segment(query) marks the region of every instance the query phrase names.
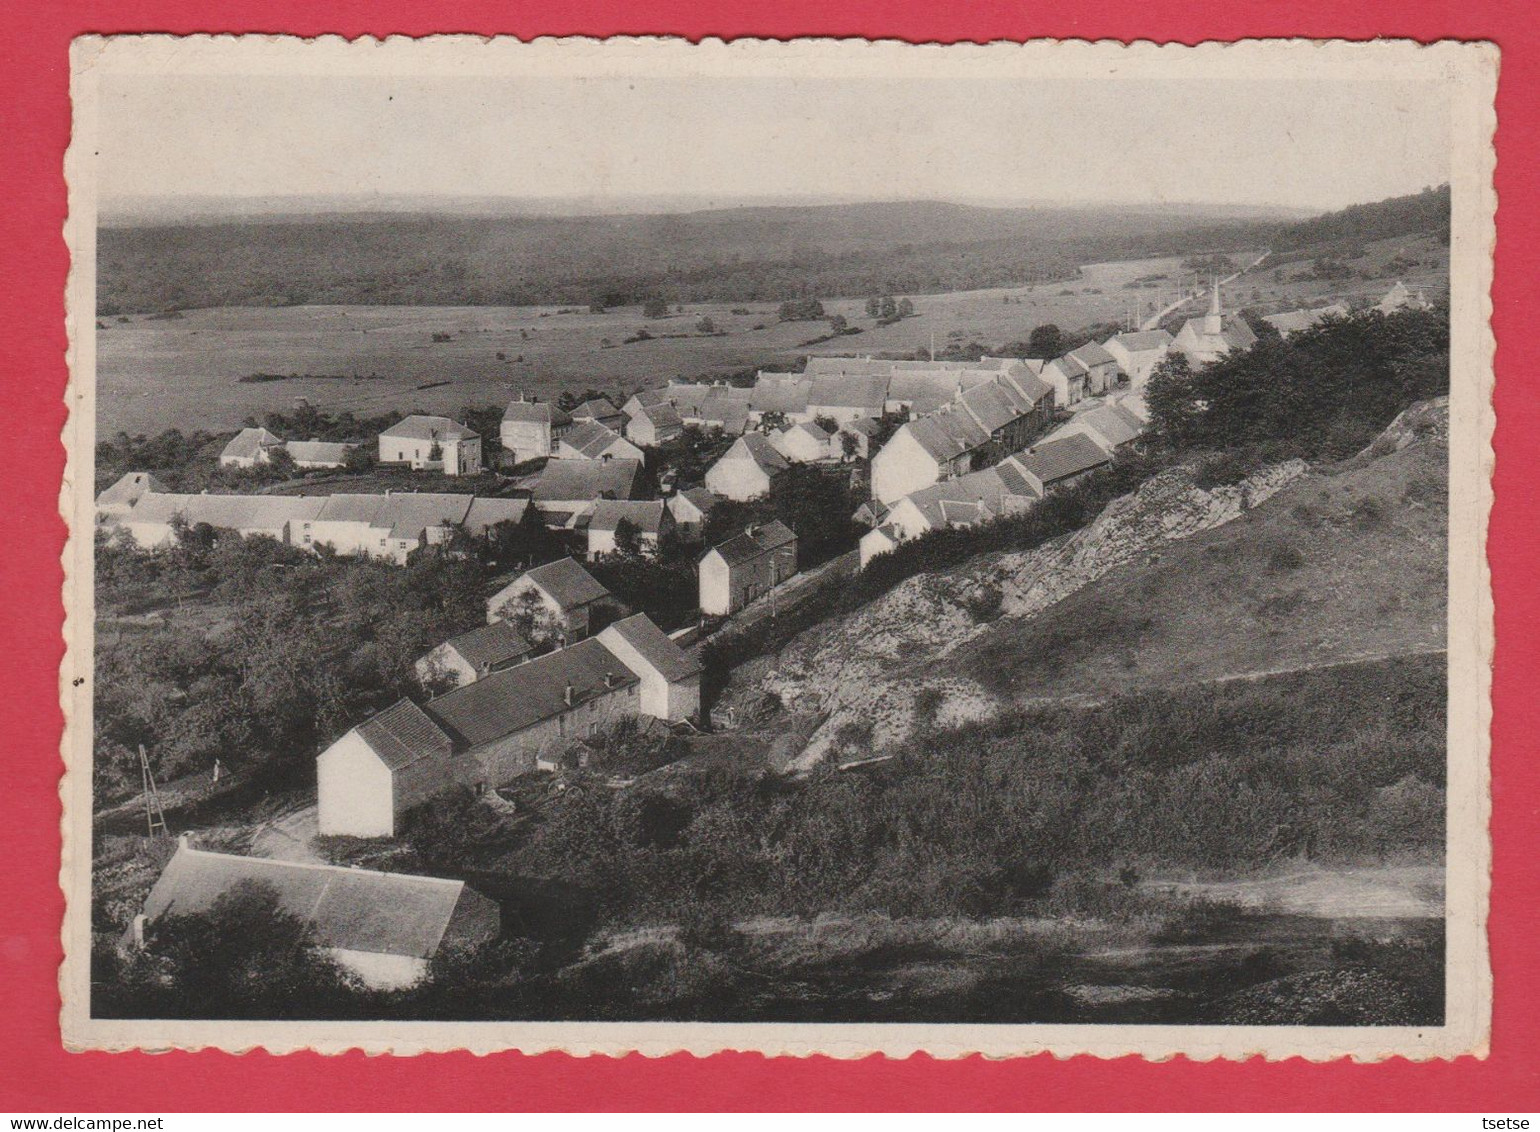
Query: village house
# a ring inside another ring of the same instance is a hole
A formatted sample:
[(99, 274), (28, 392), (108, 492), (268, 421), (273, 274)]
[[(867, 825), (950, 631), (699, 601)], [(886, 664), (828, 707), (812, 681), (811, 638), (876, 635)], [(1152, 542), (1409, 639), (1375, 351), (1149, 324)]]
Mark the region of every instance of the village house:
[(558, 441), (555, 456), (560, 459), (601, 460), (619, 458), (640, 461), (645, 457), (642, 450), (613, 430), (595, 421), (584, 421), (576, 424)]
[(807, 413), (812, 419), (827, 418), (841, 424), (863, 418), (882, 416), (888, 398), (889, 374), (872, 374), (824, 374), (814, 377), (808, 396)]
[(1041, 482), (1008, 459), (1000, 465), (934, 484), (899, 499), (879, 515), (860, 541), (860, 562), (863, 569), (871, 559), (931, 530), (972, 526), (1001, 516), (1020, 513), (1043, 496), (1044, 488)]
[(669, 402), (669, 394), (665, 389), (657, 388), (639, 390), (627, 399), (622, 406), (622, 410), (628, 418), (634, 418), (645, 408), (651, 407)]
[(615, 622), (600, 632), (596, 637), (640, 679), (639, 708), (643, 716), (676, 723), (698, 718), (701, 706), (700, 689), (701, 666), (693, 653), (682, 648), (642, 613)]
[(384, 464), (405, 464), (416, 470), (440, 470), (448, 476), (474, 475), (482, 470), (480, 436), (463, 425), (445, 417), (419, 414), (407, 417), (379, 434), (379, 463)]
[[(812, 379), (805, 374), (760, 371), (747, 397), (748, 426), (758, 427), (767, 414), (778, 414), (785, 418), (786, 423), (796, 423), (812, 419), (813, 415), (808, 408), (812, 387)], [(814, 359), (809, 358), (809, 368), (813, 365)]]
[(625, 427), (625, 436), (631, 442), (644, 448), (656, 448), (677, 438), (683, 430), (683, 423), (677, 409), (665, 400), (650, 405), (638, 405), (636, 412), (630, 415)]
[(1135, 387), (1142, 387), (1158, 364), (1166, 357), (1172, 342), (1172, 335), (1164, 329), (1124, 332), (1109, 338), (1103, 346), (1114, 359), (1119, 369)]
[(570, 643), (588, 636), (599, 611), (620, 607), (611, 593), (574, 559), (567, 557), (526, 571), (498, 589), (487, 601), (487, 623), (510, 619), (526, 604), (540, 610), (556, 625), (563, 639)]
[(95, 503), (95, 517), (98, 524), (116, 523), (126, 518), (140, 498), (148, 493), (168, 494), (167, 488), (152, 474), (145, 472), (128, 472), (97, 496)]
[(781, 522), (774, 521), (760, 526), (753, 526), (705, 552), (697, 566), (701, 613), (714, 616), (726, 616), (736, 612), (781, 584), (797, 573), (797, 540), (795, 534)]
[(1088, 373), (1083, 367), (1075, 366), (1061, 358), (1046, 362), (1039, 374), (1040, 379), (1049, 384), (1054, 391), (1057, 406), (1067, 408), (1081, 402), (1088, 394), (1087, 381)]
[(508, 404), (499, 427), (499, 440), (509, 463), (518, 464), (534, 459), (550, 457), (553, 453), (555, 444), (573, 424), (573, 418), (558, 407), (549, 403), (530, 401), (521, 396)]
[(829, 432), (816, 422), (803, 422), (788, 427), (774, 435), (771, 440), (775, 448), (791, 463), (816, 463), (838, 458), (841, 453), (836, 435)]
[(673, 518), (662, 500), (638, 501), (600, 500), (595, 505), (589, 519), (587, 530), (587, 555), (590, 561), (619, 552), (616, 534), (621, 522), (630, 522), (636, 531), (638, 552), (646, 557), (655, 557), (658, 552), (660, 538), (673, 524)]
[(1069, 366), (1072, 373), (1078, 370), (1083, 373), (1086, 393), (1093, 396), (1103, 395), (1116, 386), (1120, 372), (1116, 357), (1100, 344), (1093, 341), (1085, 344), (1067, 353), (1060, 361)]
[(486, 675), (523, 662), (533, 655), (534, 647), (506, 621), (496, 621), (461, 634), (439, 645), (417, 660), (414, 667), (419, 682), (425, 686), (441, 681), (457, 686), (471, 683)]
[(345, 467), (348, 454), (356, 445), (350, 443), (309, 440), (309, 441), (289, 441), (285, 447), (297, 468), (306, 469), (331, 469)]
[(1085, 433), (1077, 433), (1039, 444), (1002, 462), (1001, 468), (1012, 467), (1029, 482), (1041, 485), (1042, 492), (1069, 485), (1083, 478), (1091, 472), (1112, 462), (1112, 453)]
[(705, 487), (691, 487), (678, 492), (668, 498), (667, 505), (681, 536), (689, 542), (700, 538), (710, 513), (718, 501), (718, 497)]
[(166, 916), (208, 913), (224, 895), (251, 888), (272, 893), (280, 911), (301, 921), (327, 955), (373, 990), (400, 990), (424, 979), (430, 963), (443, 946), (475, 946), (495, 940), (501, 934), (499, 905), (461, 880), (323, 864), (248, 857), (193, 848), (184, 834), (126, 934), (125, 942), (141, 946), (153, 938), (154, 927)]
[(871, 455), (871, 447), (880, 433), (882, 427), (879, 421), (871, 418), (864, 418), (844, 423), (841, 427), (839, 435), (834, 438), (834, 444), (838, 447), (841, 458), (845, 455), (844, 436), (854, 437), (854, 455), (860, 459), (869, 459)]
[(1072, 418), (1045, 436), (1039, 446), (1076, 434), (1086, 435), (1110, 453), (1140, 436), (1144, 430), (1144, 421), (1120, 403), (1098, 405), (1075, 414)]
[(628, 419), (625, 413), (619, 409), (606, 397), (588, 399), (571, 410), (571, 420), (575, 423), (591, 421), (601, 424), (615, 432), (622, 432)]
[(790, 464), (763, 433), (749, 432), (738, 438), (725, 454), (710, 467), (705, 476), (705, 486), (717, 495), (733, 501), (748, 501), (764, 497), (769, 494), (776, 479), (789, 468)]
[(625, 719), (653, 718), (676, 723), (699, 713), (699, 665), (642, 616), (609, 626), (598, 636), (487, 675), (418, 706), (406, 699), (346, 733), (317, 758), (318, 826), (324, 836), (395, 837), (407, 811), (443, 791), (464, 784), (476, 790), (495, 789), (538, 769), (553, 769), (572, 747)]
[(549, 459), (541, 471), (518, 481), (519, 485), (529, 490), (534, 504), (548, 525), (555, 528), (570, 528), (578, 517), (590, 515), (595, 502), (601, 498), (632, 499), (639, 492), (641, 461), (622, 458), (605, 460), (561, 459)]
[(323, 498), (319, 513), (301, 523), (296, 544), (315, 549), (325, 545), (340, 555), (357, 555), (388, 559), (403, 565), (412, 551), (448, 542), (456, 528), (465, 524), (475, 497), (468, 494), (389, 492), (383, 495), (342, 493)]
[(1215, 282), (1209, 310), (1204, 316), (1188, 319), (1173, 340), (1170, 350), (1183, 354), (1191, 367), (1195, 369), (1221, 358), (1234, 351), (1249, 348), (1255, 344), (1256, 336), (1245, 319), (1235, 315), (1225, 316), (1222, 311), (1220, 288)]
[(141, 549), (152, 549), (172, 545), (179, 525), (193, 528), (204, 526), (233, 532), (243, 537), (269, 537), (281, 542), (299, 545), (302, 528), (319, 514), (325, 502), (325, 498), (254, 495), (187, 494), (147, 492), (142, 494), (122, 521), (122, 526)]
[(486, 537), (496, 525), (506, 523), (516, 525), (521, 521), (531, 502), (525, 498), (507, 498), (474, 496), (462, 524), (468, 534), (475, 537)]
[(284, 447), (284, 441), (267, 429), (259, 427), (247, 427), (242, 429), (227, 444), (222, 451), (219, 460), (220, 465), (226, 467), (249, 468), (269, 463), (273, 451)]

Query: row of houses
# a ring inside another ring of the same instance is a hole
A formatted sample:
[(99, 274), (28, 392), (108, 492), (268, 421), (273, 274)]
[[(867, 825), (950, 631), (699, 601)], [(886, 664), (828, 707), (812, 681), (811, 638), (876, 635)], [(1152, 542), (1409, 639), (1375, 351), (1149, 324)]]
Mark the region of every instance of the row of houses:
[[(446, 542), (457, 529), (480, 537), (499, 522), (518, 522), (529, 505), (528, 500), (483, 497), (466, 494), (401, 492), (299, 496), (172, 493), (149, 488), (161, 486), (144, 473), (130, 473), (97, 498), (98, 519), (126, 532), (143, 550), (171, 546), (179, 528), (203, 525), (248, 536), (265, 536), (290, 545), (314, 549), (329, 545), (338, 554), (376, 557), (404, 563), (412, 551)], [(137, 491), (133, 502), (125, 507), (121, 500)]]
[[(419, 414), (408, 416), (377, 435), (379, 463), (407, 466), (415, 470), (435, 470), (451, 476), (472, 475), (482, 471), (482, 444), (480, 436), (466, 426), (447, 417)], [(285, 452), (297, 467), (309, 469), (339, 468), (345, 466), (349, 452), (359, 445), (352, 443), (318, 441), (287, 441), (263, 427), (245, 427), (223, 447), (219, 460), (221, 467), (252, 468), (271, 463), (277, 452)]]
[(406, 698), (348, 731), (317, 757), (318, 822), (320, 834), (393, 838), (406, 811), (458, 785), (481, 792), (500, 787), (538, 769), (556, 769), (564, 752), (626, 718), (677, 723), (697, 717), (700, 709), (700, 667), (698, 661), (641, 613), (610, 624), (595, 635), (511, 666), (478, 674), (478, 678), (419, 705)]

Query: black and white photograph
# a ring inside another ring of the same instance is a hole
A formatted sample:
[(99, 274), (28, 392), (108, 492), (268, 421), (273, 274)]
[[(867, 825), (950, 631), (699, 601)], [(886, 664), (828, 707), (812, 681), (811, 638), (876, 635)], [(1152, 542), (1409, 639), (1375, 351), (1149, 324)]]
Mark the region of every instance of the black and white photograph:
[(68, 593), (64, 1033), (72, 1048), (881, 1052), (1449, 1057), (1486, 1043), (1487, 683), (1491, 616), (1482, 548), (1489, 498), (1492, 53), (1479, 45), (1268, 41), (1189, 48), (1100, 43), (917, 47), (894, 43), (112, 37), (77, 41), (74, 58)]

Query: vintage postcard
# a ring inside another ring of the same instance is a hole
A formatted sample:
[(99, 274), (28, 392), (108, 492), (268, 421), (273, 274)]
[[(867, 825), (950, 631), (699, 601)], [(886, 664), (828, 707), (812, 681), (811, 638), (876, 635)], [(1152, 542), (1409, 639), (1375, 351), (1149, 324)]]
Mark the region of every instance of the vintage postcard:
[(67, 603), (63, 1034), (70, 1049), (828, 1053), (1427, 1059), (1486, 1054), (1492, 993), (1486, 949), (1490, 600), (1484, 554), (1490, 475), (1495, 47), (1470, 43), (1260, 41), (1192, 46), (1079, 42), (943, 46), (861, 41), (490, 40), (128, 36), (77, 40), (73, 53)]

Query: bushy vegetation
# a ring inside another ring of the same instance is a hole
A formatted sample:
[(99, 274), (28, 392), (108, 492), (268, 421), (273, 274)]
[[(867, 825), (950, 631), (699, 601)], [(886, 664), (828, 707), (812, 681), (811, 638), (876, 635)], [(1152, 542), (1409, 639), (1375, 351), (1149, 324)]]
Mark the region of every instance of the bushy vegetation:
[(1322, 244), (1337, 243), (1358, 244), (1412, 234), (1430, 232), (1439, 233), (1447, 241), (1450, 223), (1450, 187), (1446, 184), (1420, 193), (1368, 204), (1357, 205), (1283, 227), (1273, 235), (1270, 246), (1274, 251), (1282, 252)]

